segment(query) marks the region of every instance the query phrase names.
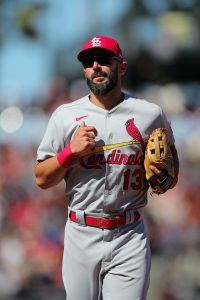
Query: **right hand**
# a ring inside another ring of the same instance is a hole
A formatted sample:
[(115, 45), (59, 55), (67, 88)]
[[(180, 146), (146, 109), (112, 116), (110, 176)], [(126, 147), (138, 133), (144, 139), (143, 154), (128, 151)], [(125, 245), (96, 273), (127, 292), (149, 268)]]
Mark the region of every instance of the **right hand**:
[(70, 144), (71, 150), (74, 155), (78, 155), (79, 154), (85, 150), (89, 148), (91, 149), (95, 147), (95, 138), (97, 134), (97, 131), (95, 127), (93, 126), (88, 126), (84, 123), (86, 122), (82, 122), (80, 126), (77, 130)]

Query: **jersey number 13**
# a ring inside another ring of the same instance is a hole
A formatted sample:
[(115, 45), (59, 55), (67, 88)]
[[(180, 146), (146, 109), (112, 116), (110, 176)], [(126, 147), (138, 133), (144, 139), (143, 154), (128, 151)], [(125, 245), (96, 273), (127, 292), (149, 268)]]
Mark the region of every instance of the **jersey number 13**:
[(137, 169), (133, 170), (127, 169), (124, 173), (124, 177), (123, 190), (129, 190), (127, 189), (132, 188), (134, 190), (139, 190), (142, 186), (143, 171), (141, 169)]

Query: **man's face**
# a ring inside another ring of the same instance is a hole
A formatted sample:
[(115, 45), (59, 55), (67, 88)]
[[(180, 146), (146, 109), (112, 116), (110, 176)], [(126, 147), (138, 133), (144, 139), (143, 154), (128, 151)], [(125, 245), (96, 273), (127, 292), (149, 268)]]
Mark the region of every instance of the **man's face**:
[(120, 64), (117, 57), (113, 56), (108, 53), (95, 51), (95, 52), (91, 53), (85, 57), (82, 63), (83, 66), (87, 84), (89, 88), (93, 93), (95, 95), (104, 95), (111, 91), (111, 90), (115, 88), (119, 81), (119, 64)]

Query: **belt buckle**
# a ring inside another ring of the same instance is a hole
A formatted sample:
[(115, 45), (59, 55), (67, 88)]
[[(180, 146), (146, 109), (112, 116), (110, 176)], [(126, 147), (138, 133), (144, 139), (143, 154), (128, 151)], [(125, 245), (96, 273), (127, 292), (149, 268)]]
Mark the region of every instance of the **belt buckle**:
[(103, 220), (101, 218), (99, 221), (99, 226), (101, 229), (105, 229), (103, 227)]
[(105, 223), (108, 219), (104, 218), (101, 218), (99, 221), (99, 228), (104, 229), (108, 228), (107, 227)]
[(115, 218), (101, 218), (99, 222), (99, 227), (102, 229), (110, 229), (115, 227), (110, 226), (110, 222), (114, 221), (117, 219)]
[(116, 226), (117, 228), (120, 227), (120, 222), (119, 224), (120, 216), (117, 216), (115, 217), (116, 221)]
[[(116, 228), (120, 227), (121, 225), (119, 221), (120, 221), (120, 216), (116, 216), (113, 218), (103, 218), (99, 220), (99, 226), (101, 229)], [(110, 222), (114, 221), (116, 222), (116, 226), (110, 227), (109, 225), (109, 221), (112, 221)]]

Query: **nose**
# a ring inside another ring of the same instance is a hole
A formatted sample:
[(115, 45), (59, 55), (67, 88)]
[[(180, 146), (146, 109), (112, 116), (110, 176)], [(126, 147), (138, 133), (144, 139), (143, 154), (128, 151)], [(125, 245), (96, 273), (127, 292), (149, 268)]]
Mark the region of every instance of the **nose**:
[(101, 66), (98, 61), (94, 60), (93, 65), (93, 69), (101, 69)]

